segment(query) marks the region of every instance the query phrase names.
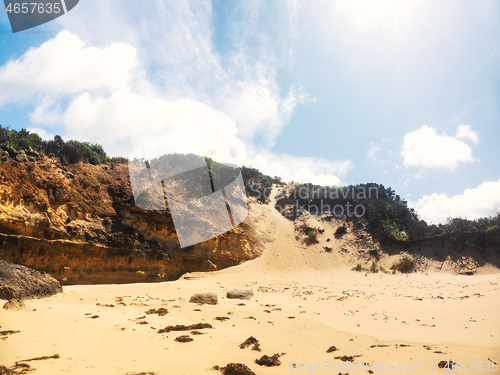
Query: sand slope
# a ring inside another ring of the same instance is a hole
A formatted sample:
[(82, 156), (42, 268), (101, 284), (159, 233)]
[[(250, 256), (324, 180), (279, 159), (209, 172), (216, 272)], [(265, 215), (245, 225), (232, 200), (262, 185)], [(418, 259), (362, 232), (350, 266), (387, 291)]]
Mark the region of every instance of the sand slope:
[[(374, 373), (387, 373), (389, 363), (395, 373), (398, 364), (403, 372), (469, 374), (500, 373), (486, 368), (491, 360), (500, 361), (500, 273), (466, 276), (440, 273), (397, 275), (379, 273), (367, 274), (351, 271), (334, 249), (331, 254), (303, 244), (295, 239), (294, 224), (280, 216), (271, 206), (252, 205), (251, 216), (255, 229), (266, 242), (263, 256), (239, 266), (209, 274), (186, 275), (182, 280), (168, 283), (64, 287), (64, 293), (45, 299), (26, 302), (30, 311), (0, 311), (0, 331), (8, 330), (21, 331), (0, 337), (0, 365), (12, 366), (16, 361), (57, 354), (59, 358), (25, 362), (36, 369), (35, 374), (128, 374), (153, 372), (157, 374), (219, 374), (211, 367), (232, 362), (243, 362), (258, 374), (281, 374), (306, 371), (316, 364), (316, 372), (362, 374), (369, 372), (362, 362), (374, 365)], [(213, 329), (200, 329), (202, 336), (184, 332), (157, 333), (159, 329), (176, 324), (188, 324), (211, 323)], [(198, 292), (215, 292), (220, 297), (217, 305), (196, 305), (188, 302), (191, 295)], [(225, 292), (238, 288), (252, 289), (256, 296), (248, 301), (226, 299)], [(254, 362), (258, 357), (282, 352), (280, 367), (262, 367)], [(437, 370), (436, 363), (442, 360), (467, 361), (461, 371)], [(239, 345), (250, 336), (258, 338), (262, 351), (240, 349)], [(168, 308), (167, 315), (146, 314), (147, 309)], [(334, 357), (359, 355), (353, 365)], [(176, 342), (175, 337), (188, 334), (194, 341), (185, 343)], [(325, 352), (333, 345), (339, 350), (329, 353)]]

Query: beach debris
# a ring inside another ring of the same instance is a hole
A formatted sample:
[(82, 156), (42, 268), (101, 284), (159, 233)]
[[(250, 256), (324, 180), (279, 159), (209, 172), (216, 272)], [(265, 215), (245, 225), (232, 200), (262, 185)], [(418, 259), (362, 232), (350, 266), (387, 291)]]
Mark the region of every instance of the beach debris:
[[(0, 340), (4, 340), (7, 339), (7, 336), (10, 335), (22, 332), (19, 330), (3, 330), (5, 331), (0, 331)], [(3, 373), (1, 372), (0, 372), (1, 375)]]
[(149, 315), (154, 314), (158, 314), (156, 315), (162, 316), (166, 315), (168, 312), (169, 311), (165, 308), (162, 307), (158, 309), (151, 309), (146, 311), (145, 313)]
[(60, 355), (59, 354), (55, 354), (51, 356), (46, 356), (36, 357), (24, 360), (16, 361), (15, 363), (16, 365), (23, 362), (38, 361), (42, 360), (55, 359), (59, 359), (60, 357)]
[(239, 347), (242, 349), (246, 348), (252, 345), (252, 350), (259, 351), (259, 352), (261, 351), (259, 342), (255, 337), (251, 336), (245, 340)]
[(228, 299), (233, 299), (250, 300), (253, 296), (254, 298), (254, 293), (252, 290), (248, 289), (244, 289), (240, 290), (234, 290), (228, 291), (226, 295)]
[(0, 331), (0, 336), (5, 336), (17, 333), (19, 333), (22, 331), (18, 330), (3, 330), (5, 331)]
[(280, 362), (279, 358), (281, 354), (276, 353), (271, 356), (265, 355), (264, 355), (260, 358), (255, 360), (256, 363), (262, 366), (272, 367), (275, 366), (280, 366), (281, 364), (281, 360)]
[(189, 342), (193, 341), (193, 338), (189, 337), (191, 336), (186, 335), (182, 335), (177, 337), (176, 336), (175, 341), (185, 343), (185, 342)]
[(208, 328), (212, 328), (212, 325), (208, 323), (196, 323), (198, 324), (187, 325), (189, 326), (183, 325), (168, 326), (164, 328), (159, 330), (158, 333), (167, 333), (173, 331), (187, 331), (203, 329)]
[(34, 368), (33, 368), (29, 365), (25, 363), (21, 363), (17, 364), (16, 362), (16, 364), (8, 368), (5, 366), (1, 366), (0, 364), (0, 374), (13, 375), (17, 375), (26, 374), (35, 370)]
[(192, 335), (200, 335), (207, 334), (196, 330), (194, 330), (190, 332)]
[(221, 371), (223, 375), (256, 375), (250, 368), (245, 365), (241, 363), (229, 363), (224, 367), (214, 366), (213, 369), (216, 370)]
[(335, 346), (330, 346), (327, 350), (326, 352), (329, 353), (340, 350)]
[(104, 304), (96, 303), (96, 306), (105, 307), (113, 308), (116, 307), (115, 305), (111, 304)]
[(443, 368), (452, 369), (454, 361), (452, 360), (450, 360), (448, 361), (443, 360), (438, 363), (438, 368)]
[(228, 317), (223, 316), (219, 316), (214, 319), (220, 321), (225, 321), (231, 319)]
[(337, 356), (333, 358), (338, 359), (342, 360), (340, 361), (349, 362), (354, 362), (355, 358), (360, 357), (362, 356), (360, 355), (353, 355), (347, 356), (349, 355), (344, 355), (342, 356)]
[(198, 293), (193, 295), (192, 295), (189, 301), (189, 302), (193, 303), (208, 304), (213, 304), (211, 305), (217, 304), (218, 300), (218, 296), (214, 293)]

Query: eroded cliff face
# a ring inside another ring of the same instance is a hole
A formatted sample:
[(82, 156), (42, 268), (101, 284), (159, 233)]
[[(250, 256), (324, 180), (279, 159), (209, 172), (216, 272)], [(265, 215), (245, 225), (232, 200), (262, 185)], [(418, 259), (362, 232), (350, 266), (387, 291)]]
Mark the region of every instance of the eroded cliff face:
[(0, 258), (49, 273), (64, 284), (115, 283), (173, 280), (186, 272), (209, 271), (232, 266), (259, 256), (261, 251), (252, 237), (249, 225), (245, 223), (230, 232), (199, 244), (181, 250), (169, 212), (147, 211), (138, 208), (134, 203), (126, 164), (102, 165), (78, 164), (63, 167), (56, 158), (40, 157), (37, 161), (17, 162), (10, 158), (0, 162)]

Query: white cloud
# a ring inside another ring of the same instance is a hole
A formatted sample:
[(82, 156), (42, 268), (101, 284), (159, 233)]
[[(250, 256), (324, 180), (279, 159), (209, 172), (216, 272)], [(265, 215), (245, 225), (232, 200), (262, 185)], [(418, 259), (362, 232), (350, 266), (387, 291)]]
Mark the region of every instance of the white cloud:
[(472, 130), (470, 126), (469, 125), (461, 124), (463, 125), (459, 125), (457, 129), (456, 138), (461, 139), (467, 139), (471, 141), (475, 144), (479, 143), (478, 133)]
[(370, 143), (369, 149), (367, 150), (366, 154), (368, 158), (372, 161), (376, 161), (377, 159), (376, 154), (381, 150), (380, 146), (375, 145), (374, 143)]
[[(459, 163), (470, 162), (476, 161), (472, 155), (472, 151), (471, 147), (459, 139), (445, 134), (439, 135), (435, 128), (424, 125), (418, 129), (405, 135), (401, 154), (404, 159), (404, 163), (405, 167), (443, 168), (452, 169), (456, 168)], [(461, 135), (472, 137), (476, 133), (468, 129), (459, 127), (457, 132)]]
[(479, 186), (471, 189), (466, 189), (463, 193), (449, 197), (445, 194), (433, 194), (429, 196), (426, 195), (415, 203), (409, 202), (409, 205), (413, 207), (422, 219), (432, 223), (441, 223), (445, 222), (447, 218), (453, 218), (460, 217), (473, 220), (478, 218), (496, 215), (500, 210), (500, 180), (496, 181), (486, 181)]
[(319, 185), (332, 185), (337, 186), (343, 184), (343, 179), (350, 170), (354, 168), (353, 162), (349, 160), (332, 162), (322, 158), (308, 157), (300, 157), (284, 154), (276, 154), (268, 152), (256, 154), (252, 161), (252, 166), (261, 170), (265, 173), (272, 176), (279, 176), (286, 182), (294, 181), (303, 183), (307, 182)]
[(131, 46), (121, 43), (115, 43), (103, 48), (88, 46), (76, 35), (67, 31), (62, 31), (54, 38), (47, 41), (37, 48), (31, 48), (19, 59), (11, 60), (0, 68), (0, 105), (10, 102), (28, 99), (37, 93), (46, 96), (57, 96), (91, 90), (101, 89), (110, 90), (122, 89), (128, 85), (131, 78), (131, 71), (137, 65), (135, 49)]
[[(64, 116), (65, 131), (64, 138), (85, 139), (101, 143), (110, 154), (126, 156), (138, 147), (145, 146), (148, 155), (155, 156), (177, 152), (192, 152), (206, 156), (210, 156), (217, 160), (241, 165), (246, 158), (246, 146), (236, 137), (237, 130), (233, 121), (222, 112), (217, 111), (202, 103), (189, 99), (181, 99), (170, 101), (157, 97), (133, 93), (124, 90), (115, 92), (109, 97), (93, 97), (87, 93), (81, 94), (70, 104)], [(151, 145), (155, 145), (153, 150)]]
[[(208, 2), (187, 2), (152, 0), (139, 7), (136, 2), (124, 0), (88, 0), (78, 5), (78, 12), (71, 12), (57, 20), (66, 29), (39, 47), (30, 49), (23, 56), (0, 67), (0, 105), (9, 101), (26, 101), (35, 105), (31, 117), (32, 126), (40, 131), (57, 127), (65, 139), (79, 139), (102, 144), (110, 155), (127, 155), (139, 145), (151, 152), (194, 152), (209, 156), (219, 161), (256, 166), (269, 173), (275, 173), (288, 180), (335, 184), (340, 182), (352, 165), (349, 161), (332, 161), (273, 154), (270, 150), (278, 136), (286, 126), (298, 105), (312, 100), (296, 81), (284, 93), (277, 81), (277, 67), (293, 64), (293, 53), (288, 37), (296, 32), (294, 24), (299, 6), (295, 3), (290, 4), (278, 12), (261, 11), (266, 2), (247, 3), (238, 7), (243, 13), (238, 15), (238, 22), (229, 22), (228, 31), (236, 24), (247, 29), (248, 33), (229, 36), (227, 50), (221, 55), (214, 44), (213, 6)], [(267, 43), (269, 30), (279, 45)]]
[(41, 138), (46, 140), (50, 140), (54, 138), (55, 134), (52, 133), (46, 130), (47, 129), (33, 127), (29, 127), (26, 129), (32, 133), (37, 133)]
[(30, 115), (30, 119), (33, 125), (47, 125), (52, 126), (57, 124), (61, 124), (62, 118), (62, 111), (58, 102), (54, 99), (50, 97), (43, 97), (40, 101), (33, 112)]

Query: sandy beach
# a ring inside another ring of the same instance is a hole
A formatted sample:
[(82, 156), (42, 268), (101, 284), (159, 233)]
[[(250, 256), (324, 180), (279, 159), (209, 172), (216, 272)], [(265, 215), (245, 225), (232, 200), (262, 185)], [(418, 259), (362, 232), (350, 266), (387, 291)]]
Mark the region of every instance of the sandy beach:
[[(262, 210), (263, 206), (253, 205), (250, 214), (267, 242), (262, 257), (235, 267), (211, 273), (186, 274), (179, 281), (151, 284), (65, 286), (63, 293), (45, 299), (25, 301), (29, 311), (0, 311), (0, 331), (15, 331), (0, 336), (0, 363), (7, 367), (25, 363), (30, 365), (35, 374), (221, 374), (214, 366), (225, 366), (229, 363), (243, 363), (257, 374), (281, 374), (297, 372), (318, 372), (352, 374), (399, 372), (428, 374), (432, 373), (469, 374), (500, 373), (492, 361), (500, 360), (500, 273), (488, 268), (472, 276), (433, 271), (407, 274), (354, 272), (337, 251), (324, 252), (321, 245), (306, 246), (295, 239), (293, 223), (271, 211)], [(189, 303), (191, 294), (205, 292), (216, 293), (220, 301), (215, 305)], [(251, 300), (227, 299), (226, 292), (234, 289), (252, 289), (255, 295)], [(254, 361), (262, 356), (278, 354), (281, 366), (262, 367)], [(165, 327), (208, 323), (212, 328), (188, 328), (184, 331), (170, 331)], [(258, 340), (260, 351), (239, 346), (251, 336)], [(451, 360), (463, 367), (452, 370), (438, 368), (438, 362)], [(185, 334), (193, 341), (179, 342), (174, 339)], [(43, 359), (26, 361), (38, 357)]]

